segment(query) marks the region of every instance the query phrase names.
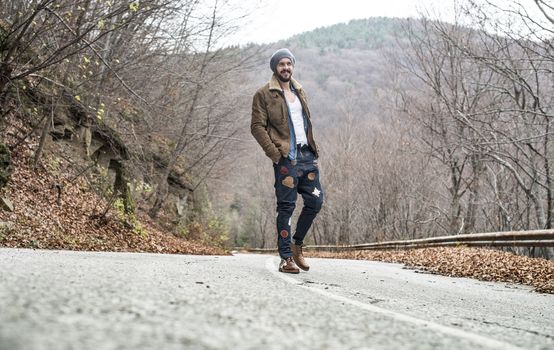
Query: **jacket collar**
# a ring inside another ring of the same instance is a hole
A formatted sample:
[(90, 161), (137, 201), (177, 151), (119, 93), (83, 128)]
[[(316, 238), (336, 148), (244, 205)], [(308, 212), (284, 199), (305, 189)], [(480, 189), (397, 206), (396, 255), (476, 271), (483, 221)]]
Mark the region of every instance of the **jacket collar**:
[[(280, 91), (282, 90), (279, 83), (278, 78), (273, 74), (269, 82), (269, 89), (272, 90), (276, 90)], [(302, 87), (300, 83), (293, 78), (292, 77), (290, 81), (293, 89), (298, 91), (302, 89)]]

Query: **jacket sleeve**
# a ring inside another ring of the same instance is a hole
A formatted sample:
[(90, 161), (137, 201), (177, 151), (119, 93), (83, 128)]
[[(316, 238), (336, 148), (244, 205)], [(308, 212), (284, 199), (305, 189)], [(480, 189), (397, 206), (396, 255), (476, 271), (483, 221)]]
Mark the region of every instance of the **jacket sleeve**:
[(253, 98), (252, 108), (251, 131), (252, 134), (256, 140), (260, 145), (267, 156), (275, 163), (277, 163), (281, 157), (281, 154), (269, 136), (268, 129), (268, 115), (265, 101), (262, 95), (262, 92), (258, 91)]

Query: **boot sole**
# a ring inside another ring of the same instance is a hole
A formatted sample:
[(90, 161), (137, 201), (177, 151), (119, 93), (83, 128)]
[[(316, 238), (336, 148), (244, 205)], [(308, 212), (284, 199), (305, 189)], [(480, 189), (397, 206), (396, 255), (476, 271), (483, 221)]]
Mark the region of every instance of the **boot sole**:
[(294, 271), (286, 270), (279, 268), (279, 272), (286, 273), (295, 274), (299, 274), (299, 269), (298, 271)]

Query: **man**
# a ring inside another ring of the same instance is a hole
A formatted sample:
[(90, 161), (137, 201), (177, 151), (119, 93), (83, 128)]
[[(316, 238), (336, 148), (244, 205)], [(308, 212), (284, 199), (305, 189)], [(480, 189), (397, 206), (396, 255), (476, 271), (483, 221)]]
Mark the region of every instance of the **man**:
[[(306, 235), (323, 202), (323, 191), (320, 184), (317, 162), (319, 151), (313, 136), (311, 117), (306, 97), (301, 85), (292, 77), (296, 58), (288, 49), (279, 49), (270, 58), (270, 67), (273, 72), (271, 80), (256, 92), (253, 98), (251, 128), (251, 132), (266, 154), (273, 162), (277, 203), (277, 241), (280, 258), (279, 271), (287, 273), (299, 273), (298, 267), (307, 272), (309, 267), (302, 254), (302, 246)], [(304, 206), (298, 220), (294, 234), (291, 231), (291, 218), (295, 208), (298, 192), (303, 196)], [(295, 240), (293, 245), (291, 236)]]

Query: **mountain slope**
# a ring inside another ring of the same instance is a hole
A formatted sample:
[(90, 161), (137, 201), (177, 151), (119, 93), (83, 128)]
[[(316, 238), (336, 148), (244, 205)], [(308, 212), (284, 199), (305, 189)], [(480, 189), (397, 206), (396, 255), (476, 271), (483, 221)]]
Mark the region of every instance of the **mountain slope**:
[(403, 19), (382, 17), (375, 17), (366, 19), (352, 20), (347, 23), (341, 23), (325, 27), (321, 27), (309, 32), (302, 33), (294, 36), (284, 41), (286, 45), (297, 48), (319, 48), (323, 50), (360, 49), (373, 50), (388, 46), (395, 40), (395, 36), (402, 33), (402, 29), (407, 20)]

